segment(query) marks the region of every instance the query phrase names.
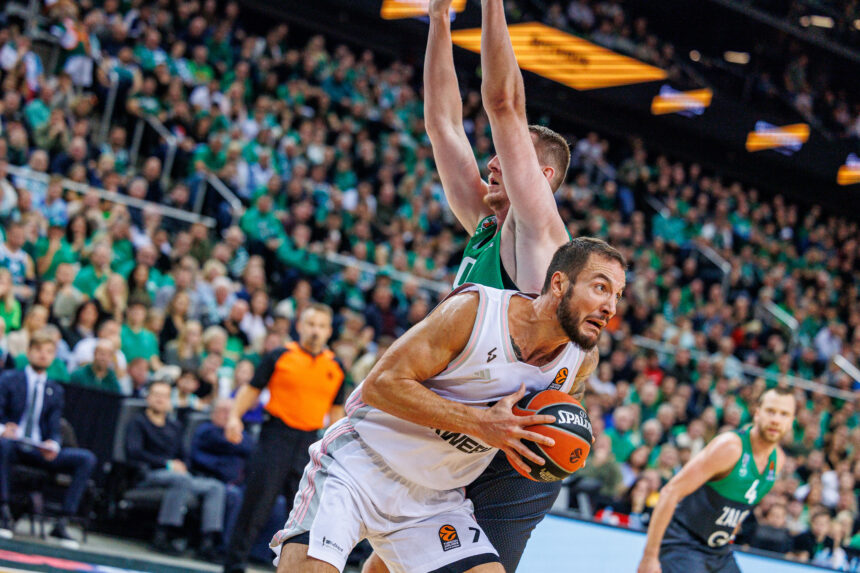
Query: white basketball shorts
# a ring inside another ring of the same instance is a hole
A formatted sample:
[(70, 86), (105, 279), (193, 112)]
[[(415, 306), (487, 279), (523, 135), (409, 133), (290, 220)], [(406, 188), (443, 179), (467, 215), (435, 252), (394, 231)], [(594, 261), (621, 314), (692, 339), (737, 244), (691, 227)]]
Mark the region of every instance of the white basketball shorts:
[(428, 489), (408, 481), (391, 470), (379, 456), (367, 448), (346, 418), (342, 419), (327, 432), (324, 438), (310, 447), (311, 460), (306, 468), (289, 517), (284, 528), (275, 535), (271, 543), (277, 565), (283, 544), (294, 538), (296, 542), (309, 544), (308, 555), (331, 564), (342, 572), (353, 546), (366, 537), (392, 573), (460, 572), (483, 563), (498, 562), (498, 554), (474, 519), (471, 501), (465, 498), (464, 489), (439, 491)]

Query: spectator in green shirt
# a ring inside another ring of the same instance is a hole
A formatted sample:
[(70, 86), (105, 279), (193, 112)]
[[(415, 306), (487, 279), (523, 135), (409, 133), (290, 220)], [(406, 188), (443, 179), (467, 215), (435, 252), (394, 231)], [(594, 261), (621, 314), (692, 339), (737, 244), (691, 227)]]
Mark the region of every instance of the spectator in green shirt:
[(5, 321), (7, 333), (21, 328), (22, 312), (20, 302), (15, 298), (12, 276), (9, 270), (4, 267), (0, 267), (0, 315)]
[(116, 351), (113, 341), (100, 339), (95, 346), (92, 363), (86, 365), (76, 370), (71, 374), (70, 383), (76, 385), (118, 394), (123, 393), (113, 366)]
[(635, 448), (641, 443), (641, 439), (637, 431), (634, 431), (635, 415), (630, 406), (618, 406), (613, 413), (613, 426), (605, 431), (612, 441), (612, 452), (616, 460), (622, 462), (626, 461)]
[(92, 253), (89, 264), (83, 268), (75, 279), (74, 286), (83, 293), (90, 296), (93, 296), (97, 288), (106, 281), (111, 273), (110, 265), (112, 252), (110, 245), (106, 242), (101, 242), (94, 247)]
[(260, 196), (254, 206), (246, 211), (240, 222), (241, 228), (251, 241), (262, 243), (271, 250), (275, 251), (287, 240), (283, 225), (272, 210), (272, 198), (266, 194)]
[(147, 306), (145, 302), (139, 299), (130, 300), (126, 315), (126, 324), (122, 325), (121, 338), (121, 350), (129, 361), (139, 357), (147, 359), (152, 370), (159, 370), (163, 365), (159, 356), (158, 337), (144, 327), (147, 316)]
[(64, 263), (76, 263), (78, 259), (77, 255), (65, 239), (65, 229), (61, 223), (54, 221), (50, 226), (46, 237), (40, 237), (35, 246), (35, 256), (37, 271), (42, 280), (54, 280), (57, 267)]

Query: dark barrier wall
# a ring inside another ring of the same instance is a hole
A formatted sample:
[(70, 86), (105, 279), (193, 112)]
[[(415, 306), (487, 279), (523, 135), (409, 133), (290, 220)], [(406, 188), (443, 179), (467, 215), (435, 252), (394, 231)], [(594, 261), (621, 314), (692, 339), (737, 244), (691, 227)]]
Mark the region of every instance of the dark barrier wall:
[(113, 442), (121, 403), (124, 397), (119, 395), (71, 385), (64, 385), (65, 395), (65, 406), (64, 417), (71, 425), (75, 431), (79, 446), (91, 450), (97, 457), (101, 465), (112, 460)]

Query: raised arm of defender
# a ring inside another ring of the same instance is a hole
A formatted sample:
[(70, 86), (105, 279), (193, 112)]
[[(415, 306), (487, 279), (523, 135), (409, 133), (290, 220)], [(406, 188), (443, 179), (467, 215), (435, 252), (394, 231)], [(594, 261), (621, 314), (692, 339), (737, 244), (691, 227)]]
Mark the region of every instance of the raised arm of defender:
[(659, 552), (663, 537), (678, 504), (682, 499), (704, 485), (707, 482), (730, 471), (740, 458), (743, 448), (740, 437), (733, 433), (727, 433), (717, 437), (687, 463), (661, 490), (658, 502), (652, 514), (643, 556), (639, 564), (638, 573), (660, 573)]
[(568, 240), (566, 229), (558, 213), (553, 193), (544, 171), (552, 167), (541, 167), (527, 123), (523, 79), (517, 63), (506, 24), (503, 0), (482, 0), (483, 11), (481, 52), (483, 104), (490, 121), (494, 145), (500, 162), (502, 175), (516, 223), (517, 243), (517, 254), (545, 250), (547, 264), (558, 245)]
[(491, 214), (491, 210), (482, 202), (488, 186), (481, 178), (479, 168), (463, 127), (462, 104), (453, 58), (449, 12), (452, 0), (432, 0), (429, 9), (430, 27), (424, 65), (424, 103), (425, 127), (431, 142), (437, 169), (447, 198), (453, 212), (468, 233), (473, 233), (480, 219)]
[(468, 434), (488, 445), (502, 449), (511, 461), (526, 471), (530, 471), (519, 456), (524, 456), (539, 464), (543, 463), (542, 459), (530, 451), (520, 440), (527, 439), (550, 446), (552, 440), (541, 435), (524, 430), (525, 426), (553, 422), (553, 416), (538, 415), (518, 417), (512, 413), (512, 405), (526, 393), (523, 385), (518, 392), (498, 401), (492, 408), (481, 409), (444, 399), (424, 386), (422, 382), (441, 372), (461, 353), (468, 343), (477, 313), (479, 299), (477, 293), (467, 293), (454, 296), (444, 302), (426, 318), (408, 331), (396, 341), (376, 364), (362, 384), (362, 401), (390, 414), (420, 425)]

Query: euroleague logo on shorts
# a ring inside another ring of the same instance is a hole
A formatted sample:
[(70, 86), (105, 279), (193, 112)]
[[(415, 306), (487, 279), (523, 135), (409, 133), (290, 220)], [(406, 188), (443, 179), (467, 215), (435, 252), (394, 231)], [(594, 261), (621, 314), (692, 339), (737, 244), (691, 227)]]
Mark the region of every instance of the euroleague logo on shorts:
[(559, 370), (556, 375), (554, 380), (548, 387), (548, 389), (555, 390), (560, 390), (565, 383), (570, 371), (565, 367)]
[(438, 533), (443, 550), (443, 551), (447, 551), (461, 547), (461, 544), (458, 534), (454, 526), (447, 524), (441, 527)]

